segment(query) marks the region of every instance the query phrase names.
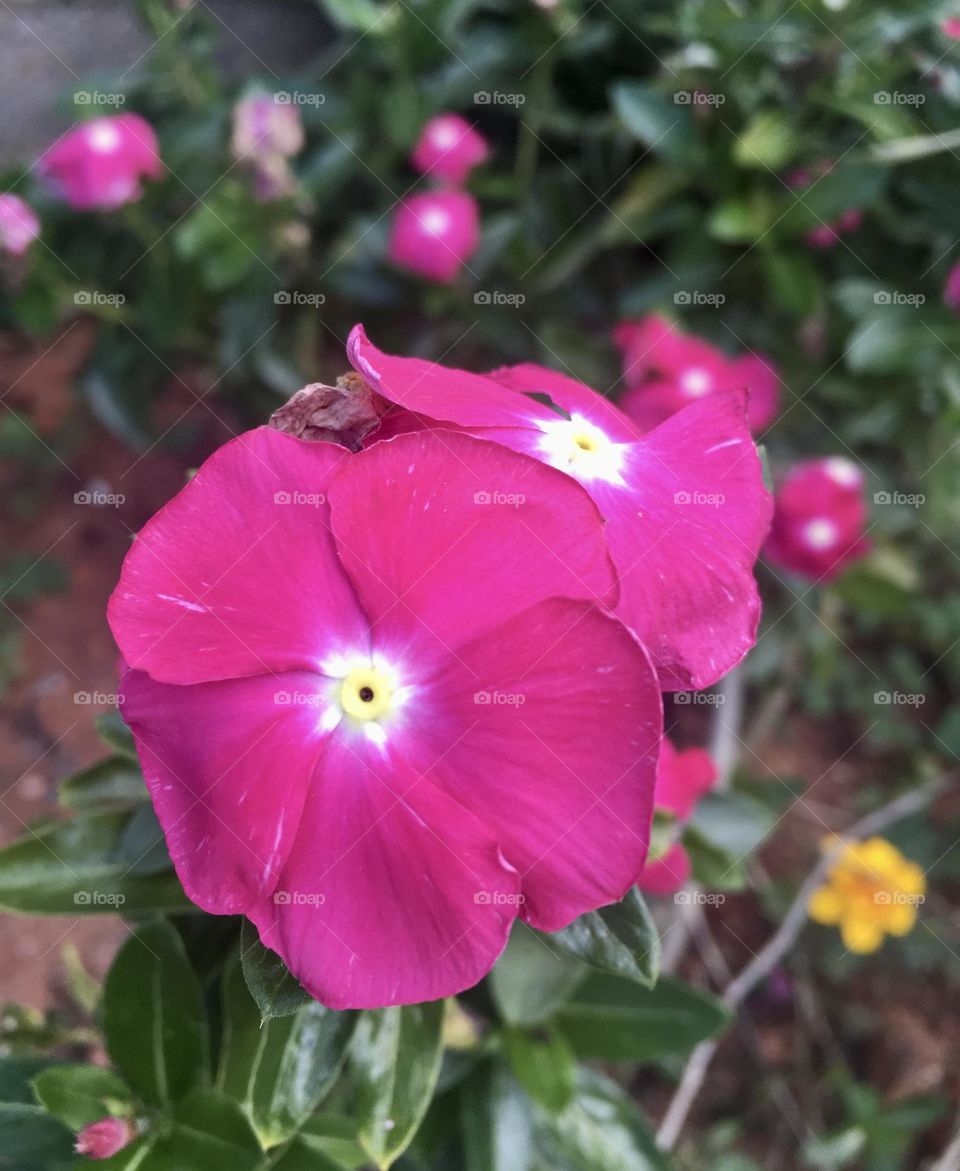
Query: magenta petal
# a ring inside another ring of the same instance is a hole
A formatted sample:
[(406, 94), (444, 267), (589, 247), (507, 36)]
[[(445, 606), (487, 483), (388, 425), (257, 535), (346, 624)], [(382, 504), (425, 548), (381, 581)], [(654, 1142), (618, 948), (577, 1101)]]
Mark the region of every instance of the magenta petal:
[(628, 442), (638, 438), (641, 432), (630, 419), (615, 405), (588, 386), (553, 370), (533, 363), (526, 363), (490, 371), (489, 377), (503, 385), (526, 394), (536, 393), (548, 395), (553, 403), (571, 415), (581, 415), (605, 432), (609, 439), (618, 442)]
[(216, 914), (243, 913), (259, 894), (271, 892), (295, 837), (303, 804), (324, 736), (319, 725), (321, 706), (307, 702), (327, 681), (311, 673), (297, 672), (182, 687), (158, 683), (142, 672), (128, 670), (122, 680), (122, 712), (135, 737), (145, 778), (176, 869), (187, 895), (204, 910)]
[(401, 435), (368, 448), (345, 464), (331, 482), (329, 492), (333, 528), (342, 561), (370, 618), (375, 645), (387, 658), (416, 660), (413, 647), (442, 656), (537, 601), (554, 596), (616, 601), (615, 575), (605, 546), (599, 513), (585, 491), (569, 477), (530, 458), (459, 432), (436, 430)]
[(717, 771), (713, 761), (705, 749), (697, 747), (679, 751), (675, 748), (668, 738), (664, 737), (661, 746), (655, 796), (655, 805), (658, 810), (666, 810), (682, 821), (688, 820), (701, 797), (711, 790), (717, 778)]
[(394, 356), (382, 352), (368, 340), (362, 325), (357, 325), (351, 330), (347, 346), (348, 357), (357, 372), (379, 393), (397, 405), (431, 418), (464, 426), (496, 427), (505, 426), (535, 427), (537, 419), (556, 419), (555, 413), (545, 406), (518, 394), (490, 378), (422, 359)]
[(338, 729), (327, 743), (295, 845), (274, 894), (249, 911), (264, 943), (279, 953), (303, 985), (318, 999), (333, 1008), (361, 1008), (427, 1001), (453, 995), (473, 985), (489, 971), (504, 946), (519, 903), (519, 876), (504, 861), (493, 832), (431, 783), (430, 768), (414, 768), (391, 746), (382, 754), (349, 729)]
[(607, 540), (621, 578), (621, 599), (616, 611), (649, 649), (665, 690), (708, 687), (736, 664), (753, 644), (761, 608), (752, 569), (770, 522), (772, 500), (763, 483), (761, 465), (745, 420), (746, 394), (716, 394), (684, 408), (631, 447), (625, 475), (627, 490), (595, 480), (590, 489), (607, 521)]
[(681, 889), (691, 877), (692, 867), (689, 856), (684, 846), (679, 842), (674, 842), (661, 857), (649, 863), (645, 868), (637, 883), (638, 888), (648, 894), (663, 896), (675, 893)]
[(582, 913), (622, 898), (642, 869), (648, 845), (662, 716), (658, 682), (645, 652), (619, 620), (582, 602), (553, 598), (519, 614), (485, 637), (458, 648), (457, 655), (428, 687), (437, 713), (421, 734), (436, 736), (437, 755), (447, 749), (435, 770), (438, 780), (452, 796), (493, 828), (508, 861), (519, 870), (524, 898), (522, 917), (538, 928), (557, 931)]
[(160, 681), (184, 684), (297, 668), (316, 669), (327, 654), (355, 645), (367, 647), (367, 624), (337, 558), (329, 528), (327, 484), (333, 470), (354, 458), (344, 449), (328, 443), (309, 444), (263, 426), (238, 437), (214, 453), (182, 491), (142, 528), (127, 556), (107, 613), (111, 628), (125, 661)]

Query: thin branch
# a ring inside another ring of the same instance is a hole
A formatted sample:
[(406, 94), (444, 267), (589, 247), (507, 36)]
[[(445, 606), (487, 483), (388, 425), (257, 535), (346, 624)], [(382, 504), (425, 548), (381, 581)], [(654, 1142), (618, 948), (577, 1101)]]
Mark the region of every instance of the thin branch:
[[(812, 894), (822, 883), (843, 844), (839, 841), (834, 849), (826, 851), (799, 889), (779, 928), (765, 945), (728, 985), (721, 998), (728, 1008), (735, 1010), (770, 973), (796, 941), (808, 917), (807, 907)], [(659, 1129), (656, 1141), (661, 1149), (668, 1151), (674, 1147), (719, 1044), (718, 1040), (712, 1039), (702, 1043), (694, 1049)], [(928, 806), (946, 787), (946, 778), (939, 777), (900, 796), (861, 819), (841, 835), (845, 839), (862, 839), (878, 833), (890, 825)]]

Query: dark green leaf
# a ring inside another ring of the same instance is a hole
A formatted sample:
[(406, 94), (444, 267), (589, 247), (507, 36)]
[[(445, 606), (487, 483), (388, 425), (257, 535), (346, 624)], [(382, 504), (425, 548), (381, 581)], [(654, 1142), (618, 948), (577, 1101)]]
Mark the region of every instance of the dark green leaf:
[(146, 876), (159, 874), (172, 868), (164, 834), (152, 805), (148, 802), (139, 805), (134, 811), (125, 828), (119, 844), (120, 859), (131, 875)]
[(50, 1167), (68, 1163), (72, 1158), (74, 1135), (69, 1129), (52, 1117), (40, 1106), (0, 1102), (0, 1168), (9, 1168), (13, 1171), (32, 1171), (36, 1159), (36, 1166)]
[(131, 761), (128, 756), (117, 755), (104, 760), (65, 779), (60, 785), (58, 795), (61, 804), (69, 808), (82, 811), (114, 806), (136, 804), (150, 799), (139, 766)]
[(515, 1075), (530, 1097), (548, 1111), (558, 1112), (564, 1109), (572, 1100), (575, 1072), (575, 1061), (568, 1044), (556, 1030), (548, 1030), (542, 1038), (520, 1029), (506, 1029), (503, 1038), (504, 1050)]
[(507, 1067), (500, 1061), (486, 1063), (467, 1080), (461, 1090), (461, 1128), (467, 1171), (529, 1171), (534, 1166), (533, 1113), (531, 1103)]
[(135, 761), (138, 760), (134, 740), (132, 734), (120, 715), (119, 711), (112, 711), (100, 715), (96, 721), (97, 733), (103, 741), (117, 752)]
[(33, 1078), (32, 1085), (37, 1101), (52, 1115), (73, 1130), (77, 1130), (110, 1114), (128, 1113), (122, 1108), (129, 1103), (132, 1112), (130, 1089), (120, 1077), (111, 1071), (97, 1066), (76, 1064), (57, 1066), (43, 1071)]
[(585, 976), (587, 969), (568, 954), (553, 946), (550, 935), (540, 936), (524, 925), (516, 924), (507, 947), (490, 975), (490, 990), (501, 1017), (509, 1024), (537, 1024), (549, 1018)]
[(623, 900), (582, 916), (568, 927), (547, 937), (547, 941), (564, 952), (594, 968), (630, 979), (650, 988), (656, 982), (659, 966), (660, 949), (658, 932), (643, 898), (635, 887)]
[(618, 81), (613, 84), (610, 91), (611, 104), (628, 130), (651, 151), (678, 162), (689, 162), (696, 149), (696, 143), (689, 106), (675, 101), (647, 83), (636, 81)]
[(241, 933), (241, 954), (243, 975), (249, 990), (257, 1005), (263, 1020), (290, 1015), (305, 1005), (311, 1003), (312, 999), (295, 978), (278, 955), (261, 943), (255, 927), (248, 920), (244, 920)]

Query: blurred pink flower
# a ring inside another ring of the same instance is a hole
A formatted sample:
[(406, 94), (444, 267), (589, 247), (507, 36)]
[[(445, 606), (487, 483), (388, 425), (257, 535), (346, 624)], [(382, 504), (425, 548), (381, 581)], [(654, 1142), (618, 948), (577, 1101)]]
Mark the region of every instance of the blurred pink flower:
[(33, 209), (20, 197), (12, 193), (2, 193), (0, 197), (0, 249), (18, 257), (23, 254), (32, 242), (40, 233), (40, 221)]
[(749, 393), (748, 417), (751, 429), (755, 433), (765, 430), (776, 418), (779, 407), (779, 378), (771, 359), (759, 353), (749, 353), (733, 359), (701, 338), (683, 332), (665, 317), (653, 313), (641, 319), (621, 322), (614, 329), (612, 337), (623, 353), (623, 374), (628, 390), (620, 401), (621, 407), (643, 431), (653, 428), (686, 405), (719, 392), (746, 389)]
[(434, 282), (449, 283), (454, 281), (479, 244), (479, 215), (477, 203), (469, 194), (457, 191), (439, 191), (416, 194), (403, 201), (395, 213), (389, 238), (388, 255), (393, 263)]
[(834, 247), (839, 241), (842, 235), (855, 231), (863, 224), (863, 213), (858, 209), (848, 209), (832, 222), (819, 225), (806, 233), (805, 239), (809, 246), (819, 249)]
[(411, 156), (411, 164), (416, 170), (451, 186), (459, 186), (465, 181), (473, 167), (484, 161), (489, 155), (488, 141), (462, 117), (454, 112), (434, 116), (424, 126)]
[(75, 1145), (75, 1151), (94, 1160), (101, 1160), (109, 1158), (128, 1145), (136, 1136), (136, 1130), (132, 1123), (124, 1119), (108, 1116), (83, 1128), (78, 1134)]
[(943, 293), (944, 302), (953, 312), (960, 313), (960, 260), (951, 267), (946, 280)]
[(952, 39), (960, 39), (960, 17), (955, 16), (947, 18), (941, 23), (940, 28), (943, 34)]
[(274, 94), (254, 93), (237, 102), (233, 111), (232, 153), (237, 161), (253, 167), (254, 173), (254, 192), (257, 199), (267, 201), (293, 194), (296, 188), (296, 180), (287, 160), (304, 148), (304, 134), (298, 107), (288, 102), (278, 102)]
[(774, 520), (763, 555), (771, 563), (818, 581), (833, 579), (850, 563), (866, 555), (871, 545), (863, 533), (867, 525), (868, 511), (863, 492), (864, 476), (853, 462), (843, 457), (830, 457), (799, 462), (789, 471), (776, 496)]
[(160, 178), (164, 170), (155, 133), (149, 123), (137, 114), (126, 113), (91, 120), (67, 132), (39, 160), (39, 172), (58, 195), (77, 210), (99, 209), (110, 210), (139, 199), (142, 193), (141, 178)]

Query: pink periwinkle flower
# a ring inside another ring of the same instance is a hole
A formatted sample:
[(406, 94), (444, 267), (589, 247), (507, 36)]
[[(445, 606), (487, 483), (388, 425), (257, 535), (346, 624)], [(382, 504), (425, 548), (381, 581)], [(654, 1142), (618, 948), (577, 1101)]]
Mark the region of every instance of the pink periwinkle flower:
[(944, 287), (943, 298), (946, 305), (955, 313), (960, 313), (960, 260), (951, 267)]
[(452, 283), (479, 245), (479, 214), (477, 204), (472, 195), (457, 191), (439, 191), (416, 194), (403, 201), (394, 215), (387, 252), (393, 263), (436, 283)]
[(411, 155), (411, 163), (415, 170), (457, 188), (464, 182), (473, 168), (487, 159), (489, 152), (488, 141), (465, 119), (456, 113), (446, 113), (431, 118), (424, 126)]
[(142, 193), (141, 179), (158, 178), (164, 173), (156, 136), (150, 124), (137, 114), (125, 113), (120, 115), (95, 118), (69, 131), (52, 146), (40, 160), (39, 169), (42, 176), (64, 200), (77, 210), (101, 209), (110, 210), (139, 199)]
[(955, 16), (944, 19), (940, 26), (941, 32), (950, 39), (960, 39), (960, 16)]
[[(717, 778), (716, 768), (709, 754), (702, 747), (678, 751), (665, 736), (661, 745), (654, 800), (655, 809), (668, 813), (681, 825), (688, 820), (700, 799), (713, 788)], [(674, 841), (661, 856), (648, 862), (637, 884), (640, 889), (650, 894), (667, 895), (680, 890), (691, 877), (692, 868), (688, 853), (680, 841)]]
[(296, 188), (295, 178), (287, 160), (302, 150), (305, 138), (298, 107), (290, 102), (277, 101), (277, 96), (258, 92), (237, 101), (233, 111), (232, 153), (237, 160), (253, 167), (256, 197), (264, 202), (291, 194)]
[[(351, 332), (347, 350), (356, 372), (394, 406), (368, 441), (376, 442), (396, 432), (419, 427), (459, 428), (525, 453), (565, 473), (585, 488), (605, 519), (606, 540), (620, 579), (620, 597), (615, 611), (650, 651), (664, 690), (708, 687), (743, 657), (754, 642), (760, 607), (752, 567), (769, 525), (772, 503), (763, 483), (759, 460), (746, 424), (746, 394), (742, 391), (709, 396), (691, 404), (646, 435), (610, 401), (573, 379), (534, 364), (506, 367), (482, 376), (419, 359), (391, 356), (374, 347), (359, 325)], [(534, 393), (550, 398), (556, 410), (531, 397)]]
[(775, 420), (779, 407), (779, 377), (771, 359), (759, 353), (748, 353), (733, 359), (701, 338), (685, 333), (664, 317), (654, 314), (638, 320), (621, 322), (614, 329), (613, 338), (623, 354), (623, 376), (628, 388), (619, 405), (643, 431), (653, 428), (686, 405), (719, 392), (746, 389), (749, 393), (748, 417), (752, 432), (762, 432)]
[(136, 1137), (136, 1129), (130, 1121), (112, 1116), (108, 1116), (86, 1126), (78, 1133), (75, 1144), (75, 1152), (94, 1160), (108, 1159), (125, 1147)]
[[(452, 430), (403, 433), (354, 454), (330, 442), (309, 443), (266, 427), (245, 433), (215, 452), (186, 487), (143, 528), (128, 554), (109, 608), (109, 622), (126, 664), (123, 714), (133, 731), (150, 793), (181, 881), (192, 900), (211, 914), (245, 914), (313, 996), (334, 1008), (370, 1007), (442, 998), (472, 985), (492, 967), (516, 918), (548, 932), (624, 895), (642, 872), (648, 841), (662, 717), (658, 681), (645, 648), (611, 612), (618, 590), (598, 508), (575, 479), (507, 447)], [(525, 397), (498, 387), (522, 413)]]
[(858, 467), (845, 457), (829, 457), (800, 462), (789, 471), (776, 496), (776, 507), (770, 535), (764, 550), (764, 557), (773, 564), (815, 580), (829, 580), (835, 577), (850, 563), (864, 556), (871, 546), (865, 534), (868, 512), (864, 496), (864, 476)]
[(12, 193), (2, 193), (0, 197), (0, 250), (15, 256), (22, 256), (29, 246), (40, 234), (40, 221), (33, 209), (20, 197)]

